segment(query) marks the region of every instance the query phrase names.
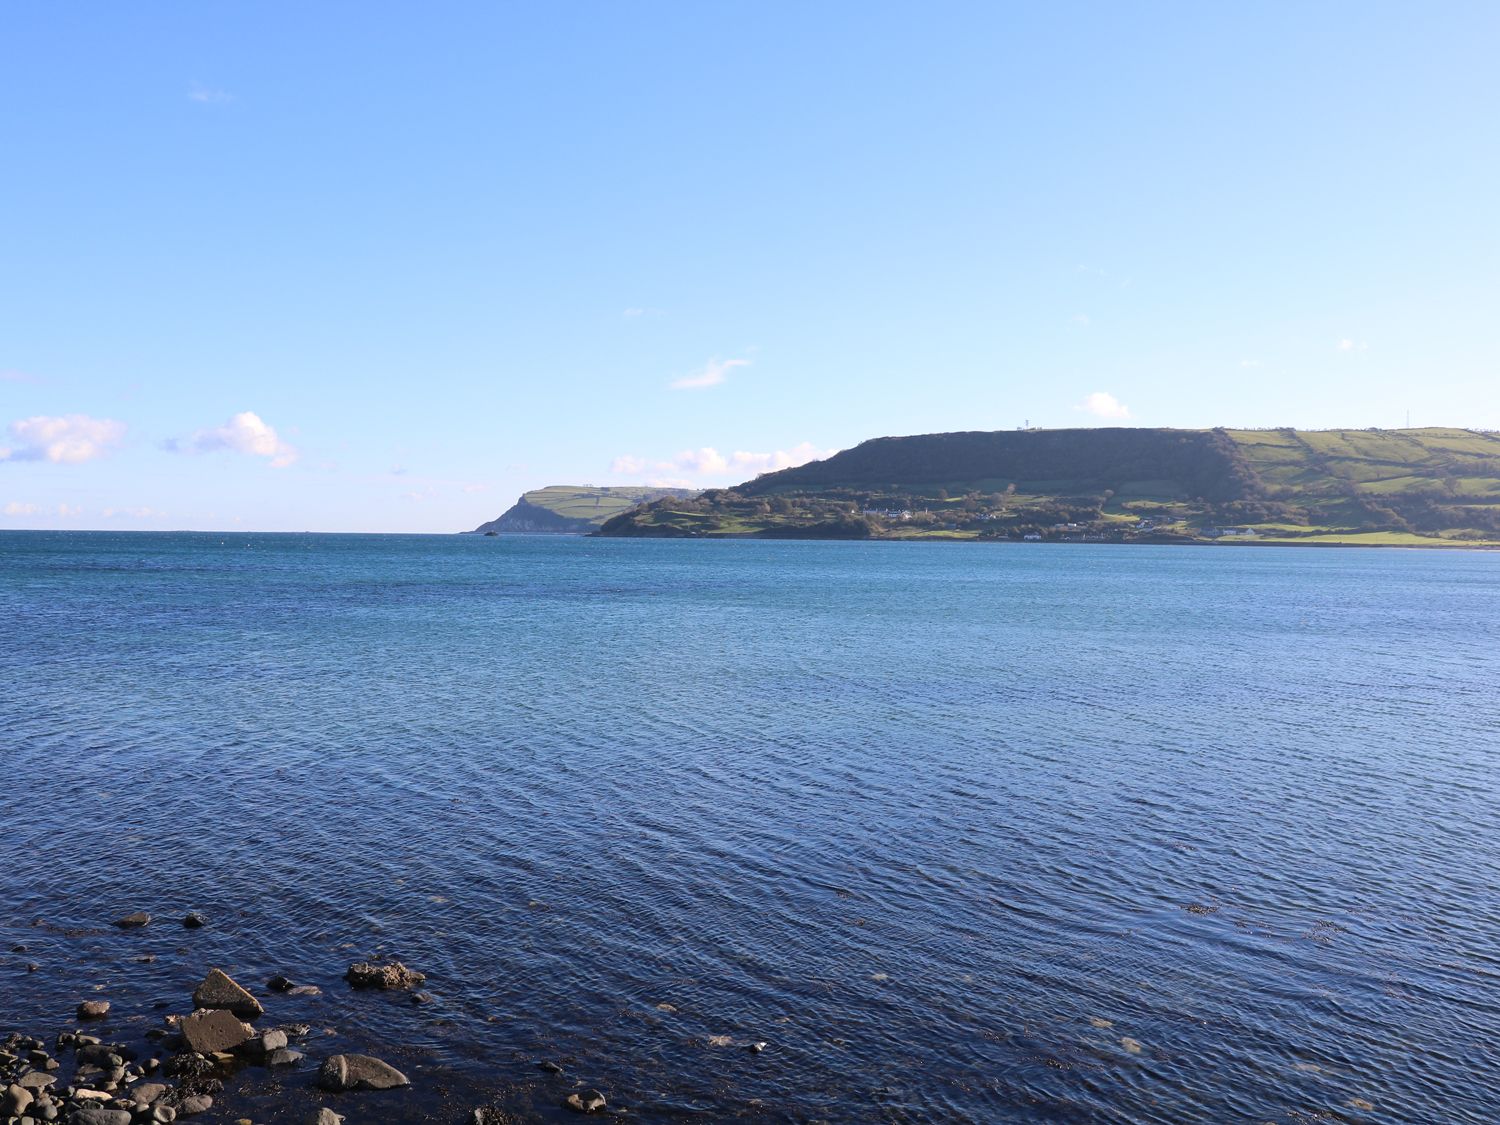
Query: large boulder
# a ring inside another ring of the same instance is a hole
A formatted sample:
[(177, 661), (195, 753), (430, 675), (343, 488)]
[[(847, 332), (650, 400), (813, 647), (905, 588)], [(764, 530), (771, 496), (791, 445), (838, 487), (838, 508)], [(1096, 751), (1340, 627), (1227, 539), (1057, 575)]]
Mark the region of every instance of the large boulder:
[(226, 1009), (243, 1018), (253, 1019), (263, 1014), (264, 1008), (257, 999), (218, 968), (211, 968), (204, 980), (193, 993), (194, 1006), (200, 1009)]
[(227, 1009), (196, 1010), (181, 1021), (179, 1026), (184, 1040), (190, 1049), (202, 1055), (211, 1055), (217, 1052), (229, 1051), (250, 1039), (253, 1031)]
[(317, 1081), (322, 1088), (334, 1092), (363, 1089), (386, 1090), (410, 1085), (409, 1079), (401, 1072), (383, 1061), (367, 1056), (355, 1054), (342, 1054), (332, 1056), (325, 1061), (320, 1069)]

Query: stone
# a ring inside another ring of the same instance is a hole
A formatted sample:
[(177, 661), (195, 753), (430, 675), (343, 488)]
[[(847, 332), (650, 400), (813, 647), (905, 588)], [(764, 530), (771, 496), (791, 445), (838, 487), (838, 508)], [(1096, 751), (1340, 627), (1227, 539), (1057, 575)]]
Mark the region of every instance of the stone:
[(96, 1000), (82, 1001), (77, 1007), (77, 1015), (80, 1020), (92, 1020), (104, 1018), (109, 1013), (110, 1005), (109, 1001)]
[(176, 1120), (177, 1112), (175, 1107), (163, 1104), (157, 1104), (152, 1109), (151, 1120), (159, 1125), (168, 1125)]
[(151, 915), (143, 911), (137, 911), (118, 919), (114, 924), (118, 927), (124, 929), (133, 929), (147, 926), (151, 920)]
[(360, 1089), (383, 1090), (411, 1085), (410, 1081), (404, 1074), (382, 1061), (369, 1056), (354, 1054), (338, 1054), (326, 1059), (319, 1071), (317, 1082), (321, 1088), (335, 1092)]
[(288, 1043), (288, 1037), (285, 1031), (278, 1029), (264, 1031), (259, 1038), (260, 1051), (267, 1054), (286, 1047)]
[(222, 971), (212, 967), (204, 980), (193, 993), (194, 1006), (201, 1009), (226, 1009), (243, 1018), (253, 1019), (263, 1014), (264, 1010), (259, 1001)]
[(321, 989), (315, 985), (299, 985), (293, 987), (288, 990), (287, 995), (298, 997), (321, 996)]
[(300, 1062), (305, 1056), (301, 1051), (290, 1048), (282, 1048), (270, 1052), (265, 1058), (264, 1062), (267, 1067), (276, 1067), (292, 1065)]
[(183, 1099), (178, 1106), (178, 1112), (180, 1116), (190, 1116), (204, 1112), (213, 1107), (213, 1098), (205, 1094), (197, 1094)]
[(80, 1109), (73, 1114), (72, 1121), (79, 1125), (131, 1125), (132, 1117), (130, 1111), (100, 1106), (89, 1106)]
[(38, 1071), (31, 1071), (21, 1076), (17, 1081), (17, 1085), (34, 1090), (43, 1089), (52, 1085), (57, 1081), (53, 1075)]
[(563, 1066), (554, 1061), (548, 1060), (544, 1060), (537, 1063), (538, 1068), (548, 1073), (555, 1074), (561, 1074), (564, 1070)]
[(206, 925), (207, 919), (200, 913), (195, 911), (187, 914), (183, 919), (182, 923), (185, 928), (200, 928)]
[(293, 981), (281, 974), (276, 974), (267, 980), (266, 987), (274, 992), (283, 993), (291, 991), (295, 986)]
[(32, 1104), (35, 1095), (31, 1089), (14, 1084), (7, 1087), (3, 1095), (0, 1095), (0, 1112), (7, 1116), (24, 1114)]
[(307, 1118), (305, 1125), (342, 1125), (345, 1118), (327, 1107), (321, 1107)]
[(204, 1055), (230, 1050), (251, 1038), (252, 1031), (229, 1011), (221, 1009), (195, 1011), (180, 1022), (180, 1029), (184, 1039), (190, 1049)]
[(129, 1092), (130, 1098), (139, 1105), (149, 1105), (155, 1102), (165, 1095), (169, 1088), (166, 1084), (153, 1082), (151, 1083), (143, 1083), (133, 1087)]
[(388, 962), (357, 962), (350, 965), (344, 977), (354, 988), (370, 988), (386, 990), (401, 990), (413, 988), (426, 980), (426, 975), (410, 969), (396, 959)]
[(563, 1102), (564, 1107), (579, 1113), (586, 1114), (600, 1112), (606, 1107), (606, 1097), (595, 1089), (580, 1093), (570, 1094)]

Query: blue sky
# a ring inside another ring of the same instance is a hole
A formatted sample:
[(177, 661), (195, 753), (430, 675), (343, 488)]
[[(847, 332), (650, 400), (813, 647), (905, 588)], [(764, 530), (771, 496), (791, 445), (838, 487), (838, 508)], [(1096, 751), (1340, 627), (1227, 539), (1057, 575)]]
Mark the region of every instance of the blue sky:
[(1500, 5), (1470, 4), (534, 3), (10, 3), (0, 47), (0, 526), (451, 532), (495, 516), (523, 490), (551, 483), (726, 483), (877, 435), (1032, 425), (1305, 426), (1500, 425), (1496, 207)]

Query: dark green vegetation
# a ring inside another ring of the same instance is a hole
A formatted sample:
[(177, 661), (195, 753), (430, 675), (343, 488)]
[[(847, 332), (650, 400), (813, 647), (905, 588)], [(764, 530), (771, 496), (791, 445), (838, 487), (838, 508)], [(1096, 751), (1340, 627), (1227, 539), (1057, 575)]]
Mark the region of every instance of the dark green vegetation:
[(687, 498), (696, 494), (691, 490), (647, 487), (550, 486), (527, 492), (508, 510), (499, 517), (476, 528), (475, 533), (500, 532), (532, 532), (583, 533), (596, 530), (605, 522), (639, 504), (663, 498)]
[(1294, 431), (1104, 428), (1096, 429), (966, 432), (875, 439), (821, 461), (759, 477), (735, 488), (649, 501), (604, 522), (599, 534), (611, 536), (730, 536), (848, 538), (1054, 539), (1075, 541), (1368, 543), (1382, 545), (1500, 545), (1500, 435), (1456, 429)]

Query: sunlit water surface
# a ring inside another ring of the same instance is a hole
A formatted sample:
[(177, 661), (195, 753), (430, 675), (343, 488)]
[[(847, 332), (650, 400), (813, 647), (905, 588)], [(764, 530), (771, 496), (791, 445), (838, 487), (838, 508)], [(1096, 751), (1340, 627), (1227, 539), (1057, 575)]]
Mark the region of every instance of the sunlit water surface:
[[(0, 537), (0, 1026), (56, 1031), (85, 995), (112, 999), (121, 1035), (183, 1008), (196, 975), (215, 962), (257, 989), (273, 971), (323, 987), (322, 998), (269, 1000), (269, 1019), (312, 1022), (312, 1057), (340, 1048), (380, 1053), (409, 1070), (413, 1091), (345, 1101), (355, 1120), (454, 1121), (491, 1096), (525, 1119), (551, 1120), (575, 1081), (602, 1089), (636, 1119), (1047, 1122), (1492, 1122), (1500, 1119), (1500, 554), (1393, 551), (1006, 545), (619, 541), (583, 539), (8, 533)], [(432, 1004), (351, 992), (338, 978), (351, 958), (383, 950), (429, 973)], [(218, 1117), (282, 1120), (311, 1083), (307, 1069), (274, 1080), (247, 1070)], [(108, 921), (138, 907), (158, 916), (148, 929), (123, 934)], [(200, 932), (175, 923), (190, 908), (211, 918)], [(566, 1062), (561, 1079), (535, 1069), (543, 1058)]]

